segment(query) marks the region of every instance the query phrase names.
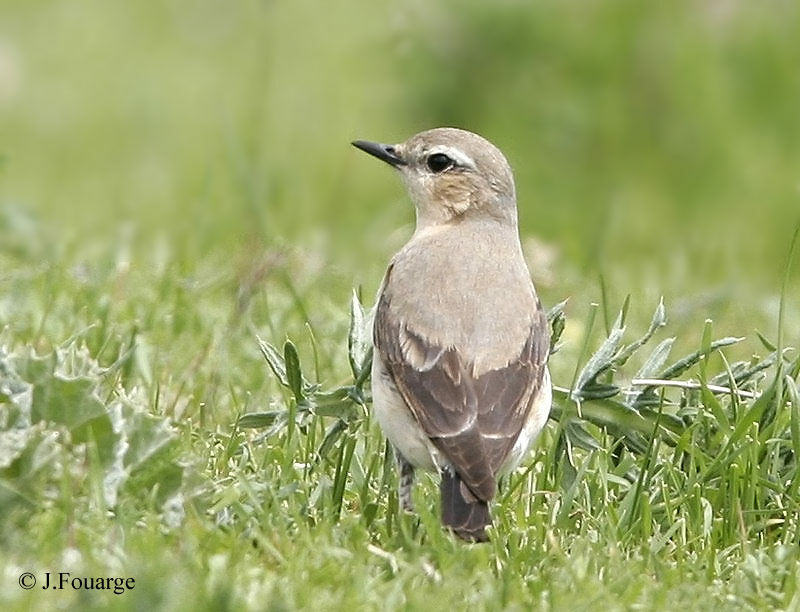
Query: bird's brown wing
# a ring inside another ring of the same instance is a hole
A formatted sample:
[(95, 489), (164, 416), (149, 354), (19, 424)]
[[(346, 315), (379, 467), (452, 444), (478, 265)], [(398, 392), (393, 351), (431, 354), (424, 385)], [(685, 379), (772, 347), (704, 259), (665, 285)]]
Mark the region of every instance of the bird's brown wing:
[[(438, 346), (412, 331), (391, 313), (389, 297), (384, 292), (379, 301), (375, 315), (374, 344), (395, 384), (417, 421), (439, 451), (449, 460), (460, 477), (478, 499), (488, 501), (494, 497), (496, 490), (496, 474), (507, 457), (528, 417), (532, 399), (541, 387), (549, 346), (549, 332), (545, 316), (538, 304), (527, 340), (519, 356), (513, 356), (505, 367), (473, 376), (472, 365), (455, 348)], [(416, 356), (412, 365), (409, 354)]]

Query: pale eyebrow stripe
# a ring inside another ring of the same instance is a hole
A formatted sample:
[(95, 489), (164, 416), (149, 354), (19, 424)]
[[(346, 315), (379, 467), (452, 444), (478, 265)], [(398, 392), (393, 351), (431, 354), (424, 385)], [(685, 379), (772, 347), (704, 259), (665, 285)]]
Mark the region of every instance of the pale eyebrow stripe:
[(474, 169), (476, 166), (474, 160), (467, 155), (462, 151), (456, 148), (445, 145), (439, 145), (434, 147), (429, 151), (429, 155), (440, 153), (446, 155), (455, 161), (457, 165), (468, 167)]

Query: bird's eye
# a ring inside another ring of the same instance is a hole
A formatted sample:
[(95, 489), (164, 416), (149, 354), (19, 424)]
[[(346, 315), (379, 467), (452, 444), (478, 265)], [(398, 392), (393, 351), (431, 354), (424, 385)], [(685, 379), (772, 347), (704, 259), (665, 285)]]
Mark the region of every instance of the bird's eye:
[(436, 173), (440, 173), (450, 168), (454, 165), (454, 160), (448, 156), (442, 153), (434, 153), (427, 157), (426, 163), (431, 172)]

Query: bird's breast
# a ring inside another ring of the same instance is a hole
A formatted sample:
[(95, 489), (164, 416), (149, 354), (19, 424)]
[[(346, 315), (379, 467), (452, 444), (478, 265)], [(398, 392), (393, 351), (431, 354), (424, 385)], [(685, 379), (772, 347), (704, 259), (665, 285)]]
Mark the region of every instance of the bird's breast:
[(441, 232), (430, 237), (411, 241), (394, 258), (383, 289), (394, 317), (427, 341), (445, 348), (454, 347), (477, 373), (502, 367), (518, 356), (527, 340), (538, 303), (516, 235), (489, 237)]

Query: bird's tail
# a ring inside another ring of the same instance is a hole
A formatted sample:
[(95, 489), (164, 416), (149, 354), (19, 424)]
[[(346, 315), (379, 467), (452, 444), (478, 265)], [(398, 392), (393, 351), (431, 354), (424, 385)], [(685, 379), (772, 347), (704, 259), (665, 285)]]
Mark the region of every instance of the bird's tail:
[(442, 504), (442, 524), (452, 530), (459, 538), (473, 542), (484, 542), (489, 540), (484, 528), (492, 524), (487, 501), (479, 499), (472, 493), (457, 473), (444, 469), (441, 474), (440, 488)]

